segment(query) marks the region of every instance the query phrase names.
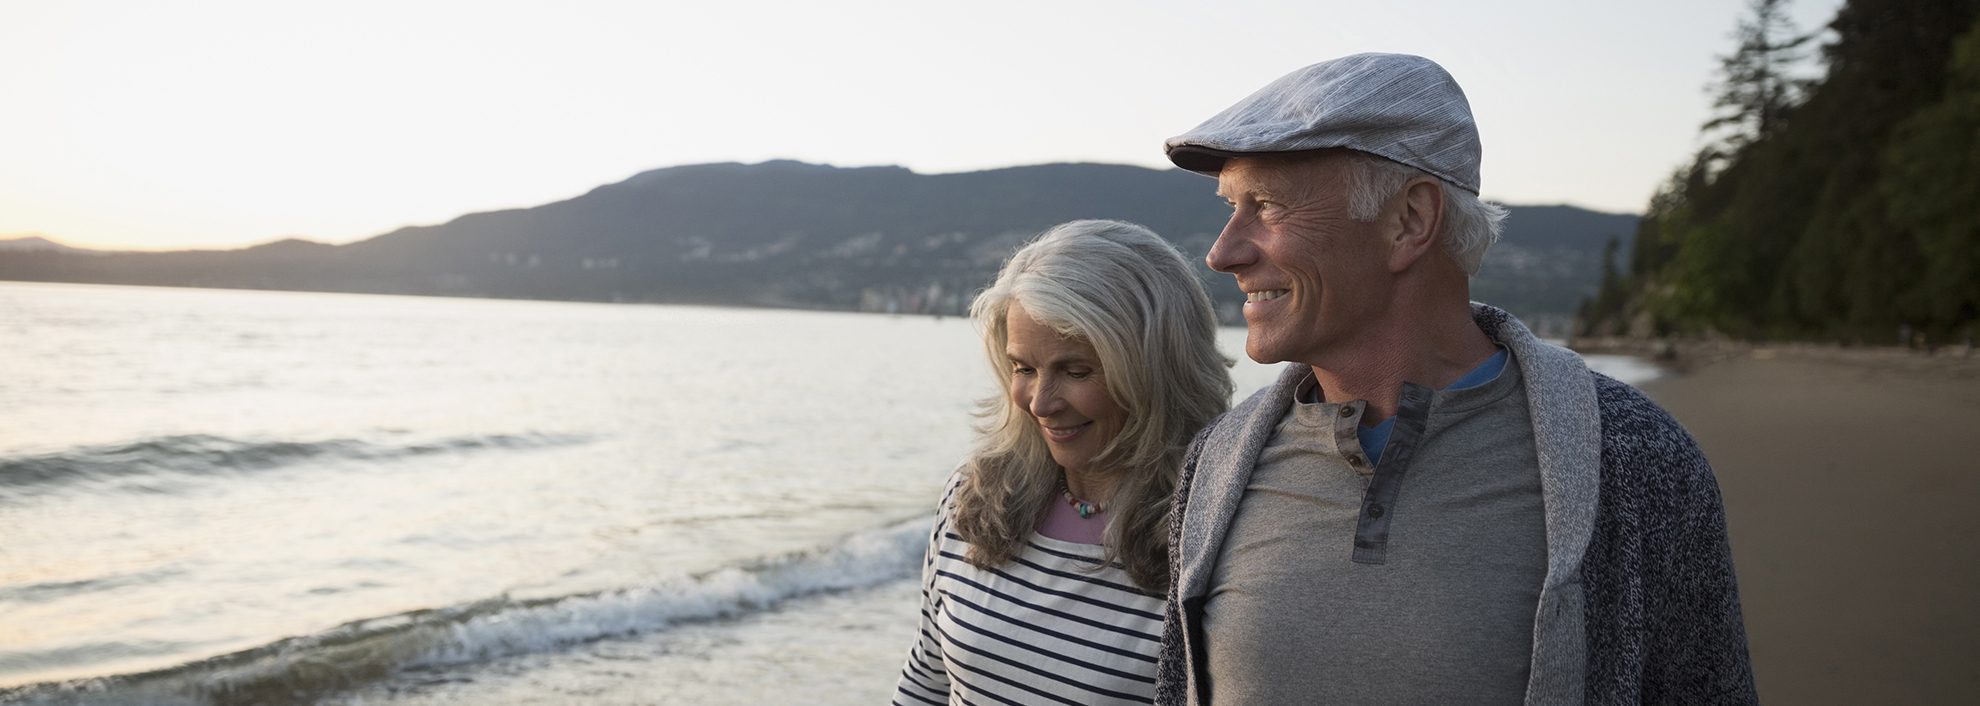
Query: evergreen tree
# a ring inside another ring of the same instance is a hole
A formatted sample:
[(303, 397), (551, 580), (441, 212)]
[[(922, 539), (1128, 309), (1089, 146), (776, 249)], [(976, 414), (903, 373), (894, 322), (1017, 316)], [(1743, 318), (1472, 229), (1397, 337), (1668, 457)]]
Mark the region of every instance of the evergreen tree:
[(1911, 280), (1904, 307), (1943, 340), (1980, 319), (1980, 213), (1972, 204), (1980, 192), (1980, 22), (1976, 22), (1956, 43), (1943, 98), (1898, 125), (1883, 156), (1884, 170), (1879, 191), (1884, 200), (1886, 221), (1913, 239), (1923, 260), (1923, 276)]
[(1714, 85), (1716, 116), (1702, 127), (1703, 133), (1722, 133), (1713, 157), (1730, 158), (1748, 145), (1776, 134), (1808, 85), (1808, 81), (1793, 76), (1792, 68), (1809, 57), (1802, 47), (1815, 36), (1799, 34), (1786, 13), (1787, 0), (1750, 0), (1751, 16), (1740, 21), (1734, 33), (1736, 48), (1732, 54), (1720, 58), (1722, 76)]
[[(1806, 213), (1805, 226), (1797, 229), (1777, 298), (1806, 335), (1883, 341), (1901, 324), (1927, 327), (1932, 316), (1917, 288), (1928, 262), (1915, 225), (1893, 218), (1887, 185), (1890, 170), (1927, 156), (1914, 148), (1898, 159), (1890, 156), (1893, 145), (1907, 141), (1897, 128), (1939, 101), (1946, 89), (1954, 42), (1980, 15), (1980, 3), (1973, 0), (1851, 0), (1831, 24), (1837, 39), (1823, 49), (1829, 72), (1820, 86), (1800, 108), (1786, 141), (1807, 160), (1795, 168), (1816, 185), (1812, 191), (1787, 198), (1785, 203)], [(1970, 204), (1980, 193), (1967, 191), (1952, 198)]]
[[(1754, 0), (1751, 17), (1741, 21), (1736, 52), (1723, 58), (1717, 100), (1721, 112), (1703, 131), (1724, 136), (1672, 176), (1653, 198), (1637, 233), (1628, 300), (1612, 318), (1650, 315), (1653, 329), (1696, 333), (1713, 330), (1743, 337), (1810, 337), (1885, 341), (1902, 323), (1943, 339), (1980, 323), (1980, 219), (1971, 206), (1980, 193), (1980, 0), (1849, 0), (1829, 25), (1836, 38), (1821, 49), (1826, 72), (1820, 83), (1799, 83), (1787, 71), (1808, 40), (1786, 23), (1782, 1)], [(1599, 295), (1588, 302), (1591, 316), (1604, 315)]]

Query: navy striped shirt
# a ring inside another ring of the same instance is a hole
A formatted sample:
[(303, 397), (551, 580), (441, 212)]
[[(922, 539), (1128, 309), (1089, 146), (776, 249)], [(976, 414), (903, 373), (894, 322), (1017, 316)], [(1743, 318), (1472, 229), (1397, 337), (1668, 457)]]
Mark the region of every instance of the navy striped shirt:
[(964, 560), (970, 546), (950, 528), (951, 499), (962, 475), (958, 473), (945, 492), (924, 565), (920, 630), (892, 702), (897, 706), (940, 704), (1145, 704), (1153, 701), (1155, 664), (1162, 628), (1163, 599), (1141, 592), (1118, 565), (1096, 569), (1100, 547), (1057, 540), (1033, 533), (1021, 555), (992, 570), (977, 569)]

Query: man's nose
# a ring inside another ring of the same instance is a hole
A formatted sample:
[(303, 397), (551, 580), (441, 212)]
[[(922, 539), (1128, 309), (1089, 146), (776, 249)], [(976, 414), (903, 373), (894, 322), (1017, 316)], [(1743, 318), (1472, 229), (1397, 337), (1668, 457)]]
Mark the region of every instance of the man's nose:
[(1252, 263), (1256, 260), (1256, 251), (1249, 239), (1248, 229), (1240, 223), (1239, 215), (1234, 214), (1220, 233), (1205, 258), (1206, 264), (1213, 270), (1234, 275), (1236, 270)]

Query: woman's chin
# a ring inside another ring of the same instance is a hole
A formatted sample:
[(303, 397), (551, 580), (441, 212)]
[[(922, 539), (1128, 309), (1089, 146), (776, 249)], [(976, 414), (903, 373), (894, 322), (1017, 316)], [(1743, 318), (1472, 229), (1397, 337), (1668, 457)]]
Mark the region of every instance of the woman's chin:
[(1058, 465), (1068, 473), (1078, 474), (1084, 472), (1090, 464), (1092, 454), (1070, 449), (1062, 450), (1055, 447), (1052, 451), (1052, 458)]

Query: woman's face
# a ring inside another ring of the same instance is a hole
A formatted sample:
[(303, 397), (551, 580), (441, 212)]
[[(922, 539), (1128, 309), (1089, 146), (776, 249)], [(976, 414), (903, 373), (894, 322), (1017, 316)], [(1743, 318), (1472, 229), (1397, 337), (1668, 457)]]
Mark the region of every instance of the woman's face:
[(1124, 425), (1126, 413), (1109, 394), (1100, 362), (1092, 346), (1083, 339), (1060, 335), (1056, 330), (1031, 318), (1019, 301), (1012, 301), (1007, 313), (1007, 362), (1012, 373), (1009, 392), (1014, 403), (1029, 412), (1056, 463), (1071, 472), (1087, 472), (1093, 459), (1114, 439)]

